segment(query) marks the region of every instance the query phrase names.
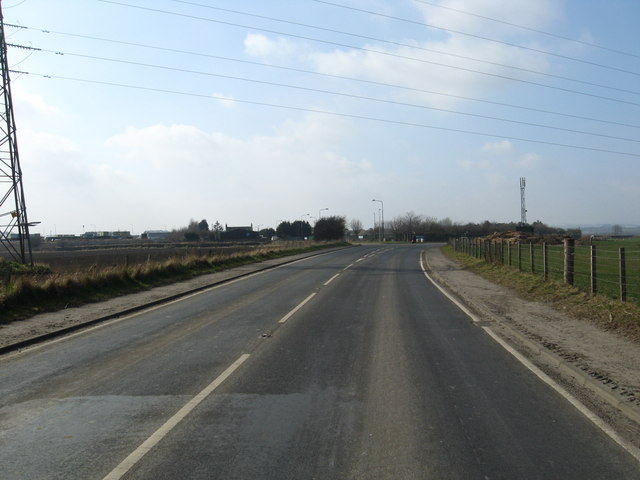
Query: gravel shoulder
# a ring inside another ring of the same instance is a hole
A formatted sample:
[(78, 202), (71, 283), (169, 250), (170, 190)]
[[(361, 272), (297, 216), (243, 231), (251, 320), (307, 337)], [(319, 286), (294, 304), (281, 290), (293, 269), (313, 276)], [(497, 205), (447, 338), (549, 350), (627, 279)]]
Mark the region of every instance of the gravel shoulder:
[[(475, 274), (464, 269), (461, 265), (445, 256), (439, 248), (428, 248), (424, 251), (430, 275), (471, 309), (484, 321), (489, 322), (494, 330), (618, 431), (628, 441), (640, 448), (640, 425), (632, 419), (640, 418), (640, 346), (614, 333), (604, 331), (586, 319), (572, 318), (542, 303), (523, 300), (506, 288), (492, 283)], [(37, 337), (105, 318), (116, 317), (122, 313), (172, 297), (221, 283), (310, 256), (304, 254), (240, 267), (226, 271), (202, 276), (186, 281), (112, 299), (104, 302), (76, 307), (69, 305), (65, 310), (38, 315), (29, 319), (0, 326), (0, 349)], [(635, 413), (630, 417), (594, 392), (594, 385), (613, 398), (618, 398), (628, 412)]]

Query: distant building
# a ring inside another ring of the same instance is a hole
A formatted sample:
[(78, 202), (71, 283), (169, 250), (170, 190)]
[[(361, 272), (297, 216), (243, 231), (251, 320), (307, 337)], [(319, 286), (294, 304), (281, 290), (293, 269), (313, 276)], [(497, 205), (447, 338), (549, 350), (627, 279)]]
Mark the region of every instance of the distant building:
[(253, 240), (258, 239), (258, 232), (253, 230), (253, 226), (252, 224), (249, 226), (231, 226), (225, 225), (225, 230), (221, 235), (221, 240)]
[(141, 238), (150, 240), (155, 241), (162, 241), (167, 239), (170, 233), (169, 231), (163, 230), (147, 230), (142, 233)]

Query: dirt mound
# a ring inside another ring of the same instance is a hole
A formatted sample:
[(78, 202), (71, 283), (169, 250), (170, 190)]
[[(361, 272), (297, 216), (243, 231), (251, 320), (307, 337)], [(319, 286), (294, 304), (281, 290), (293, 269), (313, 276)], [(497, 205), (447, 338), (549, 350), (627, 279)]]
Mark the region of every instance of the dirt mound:
[(527, 243), (540, 244), (545, 243), (550, 245), (555, 244), (563, 244), (563, 237), (559, 235), (548, 235), (544, 236), (531, 234), (526, 232), (514, 231), (506, 231), (504, 232), (495, 232), (492, 234), (480, 238), (480, 240), (495, 242), (503, 241), (505, 243), (514, 243), (529, 244)]

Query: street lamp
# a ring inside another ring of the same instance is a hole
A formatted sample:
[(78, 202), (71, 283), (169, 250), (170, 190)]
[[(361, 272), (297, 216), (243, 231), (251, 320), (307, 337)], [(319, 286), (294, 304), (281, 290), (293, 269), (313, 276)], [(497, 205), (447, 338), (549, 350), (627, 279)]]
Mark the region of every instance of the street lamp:
[(382, 200), (378, 200), (374, 199), (371, 201), (376, 202), (380, 202), (381, 204), (381, 220), (380, 218), (381, 224), (381, 228), (382, 240), (384, 243), (384, 204)]
[(327, 211), (330, 209), (326, 208), (321, 208), (319, 211), (318, 219), (322, 218), (321, 217), (321, 212), (323, 211)]

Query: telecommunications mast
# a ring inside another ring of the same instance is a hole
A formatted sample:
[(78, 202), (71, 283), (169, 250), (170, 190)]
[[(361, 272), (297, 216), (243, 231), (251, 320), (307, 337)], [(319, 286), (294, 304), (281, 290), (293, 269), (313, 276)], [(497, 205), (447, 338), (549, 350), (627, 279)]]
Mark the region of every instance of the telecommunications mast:
[(521, 202), (521, 222), (522, 226), (527, 224), (526, 215), (527, 211), (526, 209), (525, 198), (525, 194), (526, 180), (523, 176), (520, 179)]
[(9, 69), (7, 57), (7, 45), (5, 40), (4, 23), (2, 8), (0, 3), (0, 67), (2, 74), (2, 81), (0, 95), (0, 242), (6, 249), (15, 261), (25, 264), (33, 264), (31, 245), (22, 180), (22, 174), (19, 162), (15, 123), (10, 86)]
[(526, 215), (527, 211), (525, 201), (525, 193), (526, 181), (524, 177), (521, 177), (520, 180), (521, 204), (521, 219), (520, 223), (516, 227), (516, 231), (532, 234), (534, 233), (534, 227), (527, 223)]

